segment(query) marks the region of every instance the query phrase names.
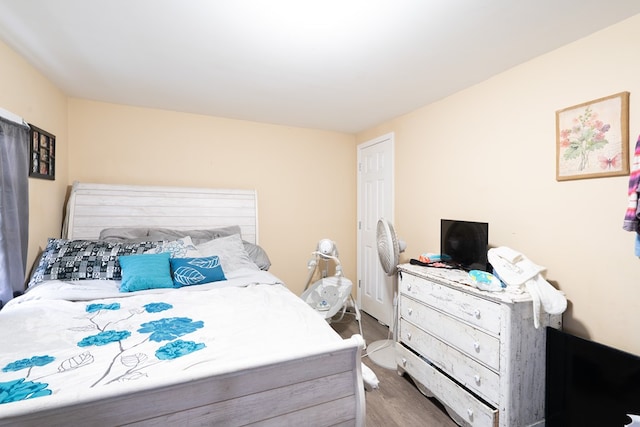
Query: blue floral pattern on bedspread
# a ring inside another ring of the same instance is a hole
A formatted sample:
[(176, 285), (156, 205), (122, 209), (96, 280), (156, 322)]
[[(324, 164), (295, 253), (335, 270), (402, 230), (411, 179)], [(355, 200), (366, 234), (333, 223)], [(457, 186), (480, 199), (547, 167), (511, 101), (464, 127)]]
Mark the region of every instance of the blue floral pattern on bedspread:
[[(59, 365), (51, 364), (58, 359), (50, 355), (24, 355), (2, 367), (2, 372), (16, 372), (26, 370), (24, 377), (5, 382), (0, 382), (0, 404), (51, 395), (55, 392), (49, 388), (49, 383), (38, 381), (44, 378), (62, 374), (91, 365), (95, 362), (95, 356), (91, 350), (94, 346), (112, 349), (111, 358), (103, 372), (97, 372), (91, 388), (116, 382), (137, 380), (148, 377), (145, 368), (191, 354), (206, 347), (204, 343), (179, 339), (204, 327), (204, 321), (195, 321), (188, 317), (163, 317), (139, 323), (139, 329), (118, 328), (118, 324), (141, 315), (147, 316), (165, 312), (173, 309), (173, 305), (163, 302), (155, 302), (126, 310), (121, 308), (121, 303), (115, 303), (92, 303), (86, 305), (84, 319), (87, 323), (68, 329), (79, 333), (77, 347), (87, 350), (69, 357), (61, 355)], [(153, 356), (136, 349), (144, 344), (152, 342), (158, 343), (166, 341), (163, 345), (156, 348)], [(112, 312), (110, 316), (103, 316), (108, 312)], [(31, 380), (31, 376), (38, 377)]]
[(202, 321), (194, 322), (189, 318), (183, 317), (178, 318), (165, 318), (155, 321), (148, 322), (142, 324), (138, 332), (151, 334), (149, 338), (153, 342), (169, 341), (195, 331), (195, 330), (203, 327), (204, 325)]
[(17, 371), (28, 368), (30, 370), (34, 367), (40, 366), (44, 366), (54, 361), (56, 359), (50, 356), (49, 356), (34, 356), (30, 358), (18, 360), (10, 363), (1, 370), (4, 372)]
[(48, 384), (39, 382), (27, 381), (24, 377), (17, 380), (6, 382), (0, 382), (0, 404), (24, 400), (36, 397), (51, 395), (52, 391), (48, 389), (47, 390)]

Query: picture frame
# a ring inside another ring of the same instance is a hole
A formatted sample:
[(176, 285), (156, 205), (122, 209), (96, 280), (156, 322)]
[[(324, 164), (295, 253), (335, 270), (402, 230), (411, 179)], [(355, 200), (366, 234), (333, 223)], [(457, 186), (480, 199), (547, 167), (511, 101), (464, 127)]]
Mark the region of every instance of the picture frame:
[(55, 180), (55, 158), (56, 136), (33, 125), (29, 124), (30, 128), (29, 153), (29, 177), (51, 180)]
[(556, 111), (556, 181), (629, 175), (629, 92), (621, 92), (616, 94), (586, 102)]

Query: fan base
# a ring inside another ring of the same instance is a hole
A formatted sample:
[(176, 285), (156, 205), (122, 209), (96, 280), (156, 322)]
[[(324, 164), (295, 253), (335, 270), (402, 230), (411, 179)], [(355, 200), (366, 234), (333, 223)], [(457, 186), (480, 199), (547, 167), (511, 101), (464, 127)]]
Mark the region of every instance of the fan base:
[(395, 352), (395, 341), (388, 339), (386, 340), (379, 340), (367, 345), (367, 355), (372, 362), (379, 366), (389, 369), (396, 369)]

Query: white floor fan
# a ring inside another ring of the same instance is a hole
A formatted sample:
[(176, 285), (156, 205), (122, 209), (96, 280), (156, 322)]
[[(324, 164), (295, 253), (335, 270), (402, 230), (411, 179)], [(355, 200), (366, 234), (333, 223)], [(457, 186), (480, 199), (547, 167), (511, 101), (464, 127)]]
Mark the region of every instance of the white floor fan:
[(386, 275), (394, 277), (393, 282), (393, 314), (391, 330), (393, 340), (389, 339), (376, 341), (368, 345), (367, 352), (368, 357), (375, 363), (380, 366), (390, 369), (396, 369), (395, 353), (397, 293), (397, 266), (399, 262), (399, 256), (406, 248), (406, 243), (398, 238), (392, 224), (384, 218), (379, 218), (377, 225), (376, 234), (377, 250), (381, 265)]

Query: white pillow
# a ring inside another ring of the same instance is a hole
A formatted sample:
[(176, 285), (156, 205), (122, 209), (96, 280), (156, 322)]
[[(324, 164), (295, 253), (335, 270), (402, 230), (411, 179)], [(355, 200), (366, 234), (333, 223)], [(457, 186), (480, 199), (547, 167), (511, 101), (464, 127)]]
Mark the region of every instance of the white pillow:
[(242, 239), (238, 233), (233, 235), (219, 238), (197, 245), (196, 248), (200, 257), (205, 257), (217, 255), (219, 258), (224, 272), (227, 273), (243, 268), (248, 268), (254, 270), (259, 270), (259, 268), (251, 259), (245, 248)]

